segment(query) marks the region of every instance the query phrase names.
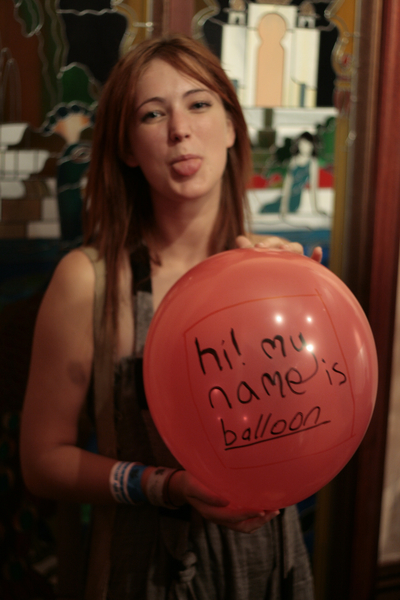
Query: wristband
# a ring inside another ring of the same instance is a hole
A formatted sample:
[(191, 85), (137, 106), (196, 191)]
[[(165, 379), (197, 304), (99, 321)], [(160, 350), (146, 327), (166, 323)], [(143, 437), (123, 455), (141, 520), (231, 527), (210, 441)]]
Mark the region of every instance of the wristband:
[(177, 508), (179, 508), (179, 506), (174, 505), (170, 497), (170, 482), (174, 474), (182, 469), (177, 468), (170, 470), (170, 471), (164, 482), (162, 493), (165, 506), (176, 509)]
[(120, 503), (131, 504), (137, 504), (146, 501), (146, 497), (141, 486), (141, 479), (144, 471), (147, 467), (138, 463), (121, 461), (114, 464), (111, 470), (109, 480), (111, 494), (116, 501)]
[(173, 469), (161, 467), (158, 467), (150, 474), (147, 481), (146, 490), (147, 497), (149, 501), (153, 505), (171, 509), (175, 509), (180, 508), (172, 504), (169, 494), (169, 484), (170, 480), (175, 473), (181, 469)]

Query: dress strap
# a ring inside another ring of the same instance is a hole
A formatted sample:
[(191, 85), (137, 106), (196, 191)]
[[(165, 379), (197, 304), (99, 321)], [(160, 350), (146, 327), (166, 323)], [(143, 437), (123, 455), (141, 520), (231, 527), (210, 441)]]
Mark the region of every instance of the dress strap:
[[(151, 280), (151, 268), (149, 252), (145, 246), (141, 246), (139, 250), (131, 255), (132, 287), (134, 298), (135, 348), (134, 362), (136, 399), (139, 404), (156, 464), (174, 468), (181, 466), (167, 448), (156, 428), (150, 414), (144, 388), (143, 375), (143, 356), (145, 343), (148, 331), (153, 315), (153, 304)], [(180, 511), (172, 511), (175, 513)]]
[[(86, 254), (92, 263), (95, 273), (94, 315), (93, 319), (94, 350), (93, 370), (95, 402), (95, 413), (97, 442), (100, 453), (115, 458), (117, 454), (115, 429), (112, 425), (114, 421), (113, 382), (114, 373), (112, 336), (108, 327), (103, 324), (103, 310), (105, 297), (106, 277), (106, 268), (104, 259), (99, 260), (96, 248), (83, 247), (79, 249)], [(107, 591), (110, 569), (110, 551), (113, 526), (115, 515), (115, 507), (96, 505), (93, 510), (91, 551), (89, 559), (85, 600), (105, 600)]]
[(88, 247), (83, 247), (79, 249), (86, 254), (91, 261), (95, 272), (95, 284), (93, 325), (94, 347), (94, 365), (93, 369), (95, 402), (95, 413), (97, 437), (97, 442), (100, 453), (113, 458), (117, 457), (115, 429), (109, 425), (114, 422), (113, 389), (114, 370), (112, 333), (110, 323), (103, 322), (103, 313), (105, 297), (106, 279), (105, 259), (99, 260), (97, 249)]
[(143, 358), (144, 346), (149, 326), (153, 316), (153, 302), (152, 295), (151, 274), (150, 257), (147, 248), (139, 252), (133, 253), (130, 258), (132, 275), (132, 291), (134, 298), (135, 345), (135, 356), (138, 360)]
[(135, 345), (134, 343), (135, 357), (134, 366), (137, 397), (140, 407), (144, 409), (148, 408), (144, 390), (143, 379), (143, 357), (144, 347), (148, 331), (153, 314), (153, 307), (150, 258), (147, 248), (142, 247), (140, 251), (132, 254), (130, 258), (132, 277), (132, 290), (134, 301)]

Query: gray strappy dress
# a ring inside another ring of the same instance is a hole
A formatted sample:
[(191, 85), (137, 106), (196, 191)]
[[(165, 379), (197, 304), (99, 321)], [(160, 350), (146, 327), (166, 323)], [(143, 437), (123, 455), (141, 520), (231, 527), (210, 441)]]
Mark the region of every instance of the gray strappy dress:
[[(304, 545), (295, 506), (285, 509), (282, 514), (252, 534), (242, 534), (206, 521), (189, 505), (177, 510), (168, 510), (145, 503), (137, 506), (117, 505), (113, 508), (98, 507), (95, 516), (86, 599), (92, 600), (313, 600), (313, 586), (308, 557)], [(135, 323), (135, 354), (115, 365), (114, 376), (113, 408), (116, 447), (113, 454), (120, 460), (135, 461), (150, 465), (177, 466), (176, 462), (162, 441), (151, 419), (145, 398), (142, 379), (142, 359), (146, 335), (153, 312), (149, 261), (132, 260), (133, 279), (135, 283), (134, 297)], [(100, 263), (91, 255), (96, 270)]]

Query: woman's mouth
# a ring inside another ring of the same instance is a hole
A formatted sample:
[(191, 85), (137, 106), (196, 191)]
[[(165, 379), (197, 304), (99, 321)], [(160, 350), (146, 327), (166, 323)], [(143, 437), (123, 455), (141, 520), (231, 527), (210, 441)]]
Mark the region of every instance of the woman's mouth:
[(171, 166), (173, 170), (177, 175), (187, 177), (194, 175), (200, 169), (202, 161), (200, 157), (192, 155), (183, 155), (172, 161)]

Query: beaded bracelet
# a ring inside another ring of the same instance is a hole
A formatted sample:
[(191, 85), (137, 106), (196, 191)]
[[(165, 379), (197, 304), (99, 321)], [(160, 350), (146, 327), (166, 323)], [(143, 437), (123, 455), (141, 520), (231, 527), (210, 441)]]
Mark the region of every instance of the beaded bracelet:
[(172, 477), (179, 469), (174, 469), (162, 467), (158, 467), (149, 475), (146, 486), (146, 492), (148, 500), (153, 505), (171, 509), (178, 509), (179, 507), (174, 505), (170, 499), (169, 490), (169, 484)]
[(109, 480), (111, 493), (114, 499), (119, 503), (132, 504), (138, 504), (147, 500), (146, 496), (143, 491), (141, 485), (141, 479), (144, 471), (147, 467), (139, 463), (121, 461), (116, 463), (115, 463), (111, 470)]

